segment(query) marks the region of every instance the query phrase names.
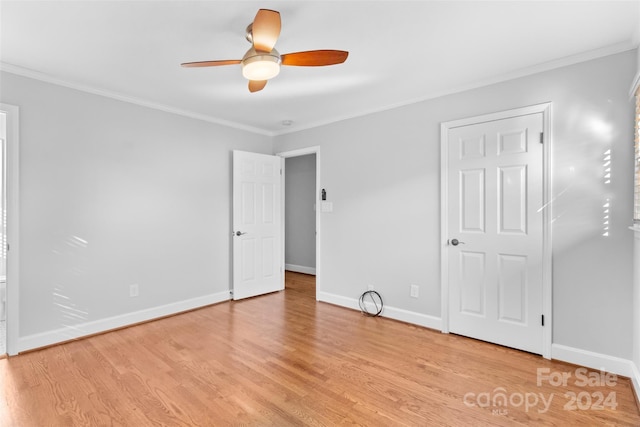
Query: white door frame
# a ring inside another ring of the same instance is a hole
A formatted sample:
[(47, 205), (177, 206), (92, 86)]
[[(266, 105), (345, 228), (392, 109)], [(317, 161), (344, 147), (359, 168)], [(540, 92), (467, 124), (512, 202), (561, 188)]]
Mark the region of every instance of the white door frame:
[(19, 183), (19, 107), (12, 105), (0, 103), (0, 111), (6, 114), (7, 135), (6, 144), (5, 174), (6, 178), (7, 242), (9, 249), (7, 253), (7, 293), (6, 322), (7, 328), (6, 341), (7, 355), (18, 355), (19, 288)]
[(543, 222), (542, 287), (542, 306), (544, 318), (542, 356), (547, 359), (551, 359), (552, 329), (552, 234), (551, 230), (552, 208), (551, 200), (552, 180), (551, 155), (551, 117), (552, 103), (544, 103), (536, 105), (451, 121), (441, 123), (441, 144), (440, 148), (441, 156), (441, 224), (440, 243), (441, 265), (440, 269), (441, 283), (441, 305), (442, 333), (449, 333), (449, 295), (448, 258), (449, 248), (447, 244), (448, 233), (448, 134), (450, 129), (479, 123), (538, 113), (543, 113), (543, 203), (542, 218)]
[[(293, 157), (297, 157), (312, 154), (316, 154), (316, 187), (315, 196), (316, 204), (315, 215), (316, 233), (315, 237), (316, 255), (316, 300), (318, 300), (318, 296), (321, 292), (321, 228), (321, 216), (320, 201), (319, 197), (321, 189), (320, 146), (313, 146), (305, 148), (282, 152), (276, 154), (284, 159)], [(283, 243), (282, 248), (282, 258), (284, 263), (285, 241), (285, 196), (286, 192), (285, 183), (286, 168), (283, 167), (283, 173), (281, 178), (282, 182), (282, 239)]]

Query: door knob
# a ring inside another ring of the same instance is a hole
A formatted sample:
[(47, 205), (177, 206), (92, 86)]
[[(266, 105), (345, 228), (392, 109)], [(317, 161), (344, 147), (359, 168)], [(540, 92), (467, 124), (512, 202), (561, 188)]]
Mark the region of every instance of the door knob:
[(465, 244), (465, 242), (462, 242), (457, 239), (453, 238), (455, 239), (451, 239), (451, 242), (450, 240), (451, 245), (456, 246), (460, 244)]
[(246, 232), (237, 231), (235, 234), (236, 236), (240, 236), (248, 233)]

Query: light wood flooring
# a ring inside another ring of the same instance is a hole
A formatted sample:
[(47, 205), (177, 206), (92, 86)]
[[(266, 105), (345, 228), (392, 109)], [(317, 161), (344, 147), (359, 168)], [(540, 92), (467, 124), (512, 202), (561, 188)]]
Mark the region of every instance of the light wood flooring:
[[(301, 425), (429, 426), (608, 425), (640, 426), (640, 416), (628, 378), (601, 378), (598, 372), (589, 371), (593, 385), (579, 387), (583, 373), (576, 366), (550, 361), (534, 355), (383, 318), (367, 317), (355, 311), (315, 301), (314, 277), (288, 272), (286, 291), (236, 302), (227, 302), (164, 319), (0, 360), (0, 426), (218, 426), (235, 425), (278, 426)], [(538, 368), (555, 380), (569, 373), (566, 387), (544, 379), (538, 384)]]

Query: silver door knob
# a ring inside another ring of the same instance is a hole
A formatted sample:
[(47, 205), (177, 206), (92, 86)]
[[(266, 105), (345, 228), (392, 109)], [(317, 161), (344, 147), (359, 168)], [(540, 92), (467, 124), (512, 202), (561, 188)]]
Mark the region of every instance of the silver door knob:
[(460, 244), (465, 244), (465, 242), (462, 242), (457, 239), (453, 238), (455, 239), (451, 239), (451, 242), (450, 240), (451, 245), (456, 246)]
[(237, 231), (235, 234), (236, 236), (240, 236), (248, 233), (246, 232)]

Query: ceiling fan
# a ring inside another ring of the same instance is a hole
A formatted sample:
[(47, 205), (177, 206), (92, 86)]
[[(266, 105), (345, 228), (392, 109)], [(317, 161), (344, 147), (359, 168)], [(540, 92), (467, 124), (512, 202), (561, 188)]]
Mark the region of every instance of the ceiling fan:
[(280, 54), (274, 47), (281, 30), (280, 12), (261, 8), (257, 13), (253, 22), (246, 28), (246, 39), (253, 45), (240, 60), (219, 60), (181, 63), (182, 67), (204, 67), (241, 64), (243, 76), (249, 80), (249, 92), (256, 92), (262, 90), (266, 85), (268, 80), (278, 75), (281, 65), (292, 66), (325, 66), (343, 63), (347, 58), (349, 52), (337, 50), (317, 50)]

